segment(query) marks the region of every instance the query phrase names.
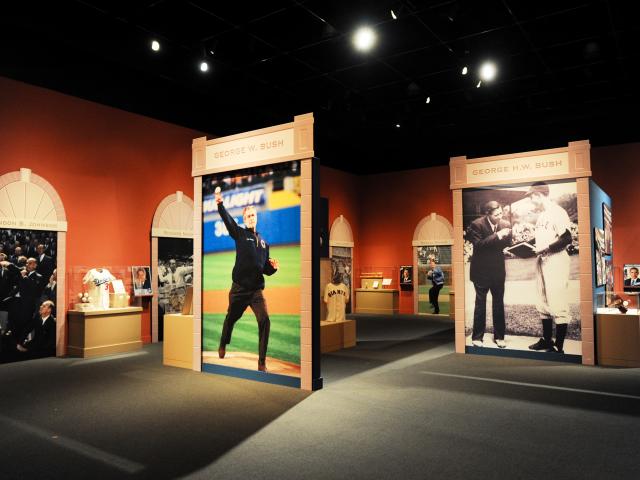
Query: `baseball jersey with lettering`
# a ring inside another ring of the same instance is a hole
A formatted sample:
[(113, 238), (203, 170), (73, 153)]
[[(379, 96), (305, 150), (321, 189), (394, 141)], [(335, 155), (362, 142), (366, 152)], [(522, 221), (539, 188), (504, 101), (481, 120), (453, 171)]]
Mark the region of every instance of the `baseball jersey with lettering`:
[(551, 202), (543, 212), (538, 217), (535, 228), (535, 236), (536, 246), (540, 249), (546, 248), (552, 243), (556, 241), (566, 230), (570, 230), (571, 222), (566, 210), (555, 203)]
[(324, 300), (327, 305), (327, 316), (326, 321), (331, 322), (345, 321), (345, 309), (349, 299), (349, 290), (344, 283), (335, 284), (330, 283), (326, 285), (324, 295)]
[(86, 285), (89, 296), (92, 300), (91, 303), (98, 308), (105, 309), (109, 309), (109, 282), (115, 280), (115, 277), (106, 269), (90, 269), (83, 279), (83, 283)]

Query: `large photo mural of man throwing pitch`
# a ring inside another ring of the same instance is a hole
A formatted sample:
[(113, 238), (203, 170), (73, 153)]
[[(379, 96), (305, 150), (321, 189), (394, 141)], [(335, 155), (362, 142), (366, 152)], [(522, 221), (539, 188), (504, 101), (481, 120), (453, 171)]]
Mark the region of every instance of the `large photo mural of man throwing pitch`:
[(578, 362), (581, 354), (581, 337), (577, 207), (577, 191), (575, 182), (560, 182), (538, 182), (518, 186), (471, 189), (463, 191), (463, 216), (464, 240), (466, 344), (468, 348), (489, 348), (527, 351), (533, 354)]
[(300, 378), (300, 162), (295, 161), (203, 177), (203, 368), (209, 365), (233, 369), (241, 369)]

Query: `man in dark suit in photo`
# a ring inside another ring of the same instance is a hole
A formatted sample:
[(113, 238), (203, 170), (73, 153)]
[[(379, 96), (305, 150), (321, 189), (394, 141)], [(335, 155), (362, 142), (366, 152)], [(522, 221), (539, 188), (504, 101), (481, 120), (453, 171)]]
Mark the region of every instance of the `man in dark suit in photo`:
[(473, 221), (468, 228), (466, 238), (473, 246), (473, 254), (471, 258), (470, 278), (474, 285), (476, 295), (475, 302), (472, 344), (478, 347), (483, 346), (483, 341), (486, 325), (486, 310), (487, 294), (490, 290), (492, 297), (492, 313), (494, 333), (494, 340), (499, 348), (505, 348), (506, 344), (504, 339), (505, 331), (504, 302), (505, 281), (506, 275), (503, 249), (511, 244), (511, 233), (510, 224), (502, 218), (503, 214), (501, 205), (495, 201), (488, 201), (483, 208), (484, 216)]
[(37, 267), (36, 271), (45, 279), (49, 279), (55, 267), (54, 260), (49, 256), (45, 254), (45, 248), (43, 244), (39, 244), (36, 248), (37, 254)]
[(20, 338), (24, 331), (30, 324), (33, 318), (44, 285), (42, 276), (36, 272), (37, 262), (35, 258), (29, 258), (24, 269), (21, 269), (14, 265), (6, 261), (0, 263), (0, 267), (4, 267), (19, 276), (17, 292), (14, 297), (15, 307), (15, 313), (11, 315), (12, 328), (15, 338)]
[(31, 358), (35, 358), (49, 356), (54, 356), (56, 352), (56, 323), (55, 319), (52, 315), (52, 311), (54, 307), (54, 303), (50, 301), (44, 301), (39, 308), (39, 314), (34, 318), (25, 331), (25, 333), (19, 340), (15, 348), (20, 352), (27, 355)]

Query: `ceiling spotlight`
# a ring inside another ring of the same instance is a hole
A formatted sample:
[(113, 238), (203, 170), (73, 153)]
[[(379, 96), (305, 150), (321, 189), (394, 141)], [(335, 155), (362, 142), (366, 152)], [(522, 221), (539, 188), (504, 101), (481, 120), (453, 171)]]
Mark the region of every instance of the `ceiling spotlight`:
[(476, 88), (480, 88), (482, 84), (482, 80), (479, 80), (476, 86)]
[(496, 65), (492, 62), (485, 62), (480, 69), (480, 78), (485, 81), (491, 81), (496, 77), (497, 71)]
[(157, 40), (153, 40), (151, 43), (151, 49), (156, 52), (160, 50), (160, 44)]
[(209, 66), (207, 62), (206, 61), (202, 61), (200, 64), (200, 69), (202, 72), (206, 72), (209, 70)]
[(393, 20), (397, 20), (397, 16), (394, 11), (395, 10), (391, 10), (391, 12), (390, 10), (391, 16)]
[(356, 49), (364, 52), (368, 51), (372, 48), (376, 41), (376, 35), (372, 28), (366, 27), (360, 27), (355, 33), (353, 37), (353, 44)]
[(467, 75), (468, 71), (467, 65), (466, 67), (465, 65), (462, 69), (461, 74), (463, 75)]
[(400, 128), (401, 126), (398, 122), (395, 126), (396, 128)]
[(431, 101), (431, 100), (430, 96), (426, 98), (426, 102), (428, 105)]

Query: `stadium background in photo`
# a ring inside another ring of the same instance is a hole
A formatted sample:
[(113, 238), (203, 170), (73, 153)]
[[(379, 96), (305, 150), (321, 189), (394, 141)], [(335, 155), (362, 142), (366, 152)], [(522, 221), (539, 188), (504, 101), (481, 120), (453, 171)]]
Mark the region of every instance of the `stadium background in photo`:
[[(299, 162), (289, 162), (281, 165), (240, 171), (229, 174), (211, 175), (203, 178), (203, 351), (217, 351), (221, 332), (228, 305), (228, 297), (235, 258), (235, 245), (219, 215), (213, 192), (217, 186), (221, 187), (225, 207), (239, 225), (243, 226), (242, 210), (248, 206), (255, 206), (258, 216), (257, 230), (270, 245), (270, 257), (280, 261), (280, 268), (273, 276), (265, 276), (265, 295), (271, 323), (271, 328), (267, 356), (272, 358), (300, 365), (300, 191)], [(231, 342), (227, 347), (227, 352), (258, 352), (258, 332), (256, 318), (249, 307), (243, 316), (235, 325)]]

